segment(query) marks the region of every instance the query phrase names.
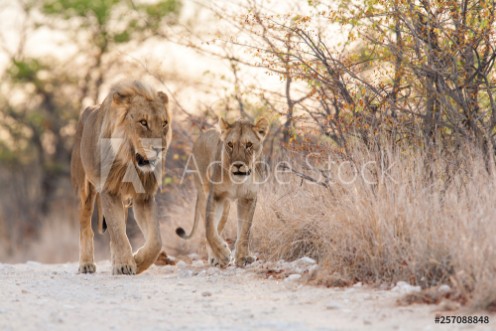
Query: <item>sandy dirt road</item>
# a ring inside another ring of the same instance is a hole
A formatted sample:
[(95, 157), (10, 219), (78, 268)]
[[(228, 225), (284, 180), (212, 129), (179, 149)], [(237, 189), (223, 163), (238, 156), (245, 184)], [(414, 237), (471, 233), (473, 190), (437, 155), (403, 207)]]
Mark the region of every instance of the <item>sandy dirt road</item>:
[(485, 325), (440, 325), (434, 323), (436, 306), (418, 305), (398, 308), (395, 301), (402, 294), (392, 291), (382, 291), (359, 286), (342, 289), (328, 289), (301, 285), (296, 276), (283, 280), (264, 279), (257, 271), (257, 267), (242, 269), (230, 267), (224, 270), (203, 266), (200, 260), (191, 265), (181, 263), (177, 266), (153, 267), (144, 274), (137, 276), (112, 276), (109, 261), (97, 262), (97, 273), (92, 275), (77, 274), (77, 263), (48, 265), (31, 262), (16, 265), (0, 264), (0, 330), (223, 330), (455, 330), (496, 330), (496, 319)]

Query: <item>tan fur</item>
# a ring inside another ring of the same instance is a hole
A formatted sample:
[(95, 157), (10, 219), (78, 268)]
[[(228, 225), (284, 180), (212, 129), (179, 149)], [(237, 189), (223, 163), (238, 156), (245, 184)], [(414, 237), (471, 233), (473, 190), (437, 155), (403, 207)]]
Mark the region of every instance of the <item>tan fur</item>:
[[(197, 190), (197, 197), (193, 229), (191, 234), (186, 235), (181, 227), (176, 230), (177, 234), (184, 238), (188, 238), (192, 236), (197, 226), (200, 217), (205, 220), (206, 230), (207, 247), (209, 254), (209, 262), (214, 265), (226, 266), (230, 261), (231, 252), (219, 234), (222, 230), (227, 220), (231, 200), (237, 200), (238, 224), (235, 259), (236, 266), (243, 266), (250, 263), (254, 260), (248, 253), (248, 243), (252, 221), (257, 199), (258, 186), (263, 180), (261, 160), (264, 140), (268, 127), (267, 119), (260, 119), (255, 125), (248, 121), (240, 120), (231, 125), (220, 119), (220, 131), (210, 130), (203, 132), (193, 146), (193, 155), (198, 174), (195, 179), (195, 183)], [(250, 175), (233, 175), (242, 173)], [(241, 166), (236, 167), (239, 162)]]
[[(156, 178), (163, 166), (163, 160), (172, 138), (171, 115), (168, 109), (168, 99), (165, 93), (155, 91), (138, 81), (121, 83), (114, 86), (101, 105), (86, 108), (82, 113), (78, 122), (71, 162), (71, 177), (80, 199), (80, 264), (79, 271), (83, 273), (92, 273), (96, 270), (93, 254), (93, 232), (91, 226), (91, 218), (96, 198), (98, 210), (103, 214), (109, 231), (113, 274), (135, 274), (146, 270), (155, 260), (161, 250), (161, 241), (155, 203), (155, 196), (160, 178)], [(133, 255), (131, 247), (125, 231), (127, 208), (132, 204), (136, 220), (146, 239), (146, 243)], [(102, 217), (100, 217), (98, 229), (102, 230)]]

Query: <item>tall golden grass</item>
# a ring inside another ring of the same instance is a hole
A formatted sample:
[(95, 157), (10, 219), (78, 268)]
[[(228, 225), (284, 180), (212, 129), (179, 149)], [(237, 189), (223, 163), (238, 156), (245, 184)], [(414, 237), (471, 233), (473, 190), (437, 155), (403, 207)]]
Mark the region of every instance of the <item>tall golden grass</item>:
[(357, 145), (347, 158), (329, 154), (337, 167), (339, 164), (350, 165), (350, 159), (359, 171), (365, 165), (364, 176), (359, 175), (352, 181), (352, 166), (340, 173), (344, 180), (339, 180), (337, 171), (329, 173), (333, 182), (326, 188), (292, 176), (290, 184), (282, 185), (272, 182), (261, 191), (252, 238), (252, 247), (264, 259), (294, 259), (307, 254), (321, 263), (320, 280), (337, 275), (350, 283), (359, 281), (376, 284), (390, 284), (402, 280), (427, 288), (448, 283), (459, 299), (470, 303), (473, 307), (494, 309), (496, 305), (496, 283), (494, 279), (496, 272), (496, 181), (482, 156), (468, 146), (453, 152), (431, 152), (394, 149), (390, 147), (369, 149)]

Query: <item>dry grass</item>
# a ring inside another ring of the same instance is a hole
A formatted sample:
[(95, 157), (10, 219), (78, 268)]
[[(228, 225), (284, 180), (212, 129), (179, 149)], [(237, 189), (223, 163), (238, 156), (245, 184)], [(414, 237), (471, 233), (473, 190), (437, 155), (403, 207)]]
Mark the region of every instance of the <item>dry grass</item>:
[[(377, 161), (376, 165), (386, 162), (389, 176), (381, 176), (381, 167), (368, 164), (365, 179), (359, 176), (351, 184), (337, 181), (337, 172), (330, 174), (336, 181), (327, 188), (294, 179), (287, 185), (269, 184), (262, 190), (252, 238), (252, 249), (259, 253), (263, 259), (292, 259), (305, 255), (318, 259), (322, 267), (317, 279), (321, 283), (333, 284), (336, 276), (346, 283), (359, 281), (376, 284), (391, 283), (402, 280), (427, 288), (444, 283), (449, 285), (474, 307), (491, 309), (496, 304), (496, 284), (494, 280), (496, 265), (495, 237), (496, 233), (496, 194), (495, 177), (488, 174), (482, 158), (468, 148), (444, 157), (437, 153), (406, 152), (387, 150), (371, 152), (363, 148), (356, 148), (351, 154), (357, 168), (369, 161)], [(373, 178), (378, 179), (376, 186), (366, 182)], [(338, 164), (344, 160), (332, 157)], [(348, 182), (351, 177), (341, 176)], [(349, 169), (340, 174), (350, 173)]]
[[(309, 279), (314, 283), (332, 286), (345, 286), (359, 281), (379, 285), (390, 285), (401, 280), (429, 289), (442, 284), (451, 285), (450, 296), (460, 302), (469, 303), (472, 307), (492, 310), (496, 305), (496, 285), (493, 280), (496, 272), (496, 255), (494, 239), (496, 235), (496, 193), (495, 176), (488, 174), (483, 158), (468, 147), (453, 153), (432, 153), (394, 150), (390, 148), (370, 150), (358, 145), (352, 152), (351, 159), (329, 152), (335, 167), (328, 174), (332, 180), (329, 189), (303, 180), (290, 173), (280, 176), (287, 184), (270, 181), (260, 191), (251, 240), (251, 249), (263, 260), (291, 260), (304, 256), (315, 258), (321, 266), (320, 271)], [(195, 190), (181, 190), (166, 212), (169, 220), (162, 225), (162, 232), (166, 249), (172, 255), (184, 256), (192, 252), (206, 256), (203, 225), (199, 225), (199, 233), (191, 240), (185, 241), (176, 237), (174, 231), (178, 224), (190, 230), (193, 217)], [(235, 209), (233, 206), (228, 225), (223, 236), (230, 239), (235, 239)], [(349, 164), (354, 164), (360, 170), (364, 164), (366, 170), (353, 181), (353, 168)], [(294, 165), (302, 164), (294, 156), (289, 161)], [(337, 167), (345, 162), (338, 174)], [(313, 177), (317, 173), (306, 172)]]

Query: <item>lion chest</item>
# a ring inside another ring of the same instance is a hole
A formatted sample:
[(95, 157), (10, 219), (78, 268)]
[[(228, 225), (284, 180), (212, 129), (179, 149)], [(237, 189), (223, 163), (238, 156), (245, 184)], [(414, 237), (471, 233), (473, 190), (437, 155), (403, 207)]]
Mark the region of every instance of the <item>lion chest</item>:
[(251, 198), (253, 198), (257, 196), (258, 189), (258, 185), (250, 181), (245, 183), (240, 184), (236, 183), (228, 183), (231, 185), (224, 185), (217, 190), (217, 195), (223, 196), (231, 200)]

